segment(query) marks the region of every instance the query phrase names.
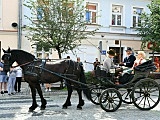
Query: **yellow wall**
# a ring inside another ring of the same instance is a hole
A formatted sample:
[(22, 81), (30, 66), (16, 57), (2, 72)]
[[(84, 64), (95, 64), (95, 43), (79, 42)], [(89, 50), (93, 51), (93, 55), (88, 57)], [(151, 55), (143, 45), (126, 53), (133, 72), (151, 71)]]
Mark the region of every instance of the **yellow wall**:
[(14, 22), (18, 23), (18, 0), (2, 0), (2, 30), (18, 30), (14, 28), (10, 25)]

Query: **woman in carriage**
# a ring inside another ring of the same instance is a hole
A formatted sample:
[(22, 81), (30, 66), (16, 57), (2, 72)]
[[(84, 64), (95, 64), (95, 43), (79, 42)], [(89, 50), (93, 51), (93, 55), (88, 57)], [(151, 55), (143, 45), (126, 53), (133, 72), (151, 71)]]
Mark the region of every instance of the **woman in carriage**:
[(121, 76), (119, 78), (119, 83), (121, 84), (125, 84), (126, 83), (133, 78), (133, 75), (130, 74), (134, 74), (134, 68), (139, 65), (145, 62), (146, 62), (145, 55), (144, 51), (138, 51), (138, 53), (136, 57), (136, 60), (135, 60), (132, 68), (128, 70), (127, 70), (121, 74)]

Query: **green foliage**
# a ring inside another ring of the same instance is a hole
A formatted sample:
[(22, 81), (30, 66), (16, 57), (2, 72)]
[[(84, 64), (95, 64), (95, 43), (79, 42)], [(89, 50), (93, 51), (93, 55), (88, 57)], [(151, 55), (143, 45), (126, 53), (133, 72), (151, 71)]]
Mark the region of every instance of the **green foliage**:
[(92, 72), (86, 72), (85, 75), (87, 84), (99, 84), (100, 81), (92, 75)]
[(160, 0), (152, 0), (150, 4), (147, 6), (150, 10), (151, 13), (147, 14), (148, 13), (143, 13), (141, 16), (142, 21), (143, 21), (140, 26), (140, 27), (136, 29), (139, 31), (138, 35), (140, 36), (142, 41), (142, 45), (141, 46), (143, 50), (146, 47), (147, 43), (151, 42), (155, 44), (154, 45), (151, 49), (151, 50), (159, 52), (160, 50), (160, 46), (159, 48), (160, 44)]
[(29, 0), (27, 4), (24, 5), (29, 8), (33, 17), (31, 18), (27, 16), (25, 16), (27, 19), (31, 21), (31, 25), (27, 26), (27, 30), (29, 31), (27, 36), (30, 41), (33, 41), (37, 43), (39, 49), (41, 50), (43, 46), (43, 48), (48, 51), (50, 49), (48, 48), (53, 48), (57, 50), (59, 55), (59, 58), (61, 58), (61, 54), (64, 53), (68, 52), (68, 50), (72, 50), (80, 45), (82, 39), (86, 39), (88, 35), (94, 35), (96, 30), (90, 31), (86, 30), (88, 29), (86, 25), (85, 18), (85, 6), (83, 6), (83, 0), (46, 0), (36, 0), (38, 1)]

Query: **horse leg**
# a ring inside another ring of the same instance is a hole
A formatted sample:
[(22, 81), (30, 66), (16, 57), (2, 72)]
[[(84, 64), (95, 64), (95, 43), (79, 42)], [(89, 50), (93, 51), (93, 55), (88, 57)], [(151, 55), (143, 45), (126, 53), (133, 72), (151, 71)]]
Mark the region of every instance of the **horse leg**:
[(44, 110), (46, 107), (47, 101), (44, 99), (42, 91), (39, 83), (37, 83), (36, 88), (39, 95), (41, 99), (41, 104), (42, 102), (41, 106), (41, 110)]
[(77, 106), (77, 110), (82, 110), (82, 106), (84, 105), (84, 100), (82, 98), (82, 90), (78, 89), (77, 88), (77, 92), (79, 97), (79, 104)]
[(67, 109), (68, 106), (71, 106), (71, 101), (70, 100), (73, 90), (71, 86), (69, 85), (67, 85), (68, 95), (65, 103), (64, 103), (62, 107), (63, 109)]
[(33, 110), (35, 110), (38, 106), (36, 100), (36, 91), (34, 83), (29, 83), (30, 89), (31, 89), (32, 97), (32, 105), (29, 109), (29, 112), (33, 112)]

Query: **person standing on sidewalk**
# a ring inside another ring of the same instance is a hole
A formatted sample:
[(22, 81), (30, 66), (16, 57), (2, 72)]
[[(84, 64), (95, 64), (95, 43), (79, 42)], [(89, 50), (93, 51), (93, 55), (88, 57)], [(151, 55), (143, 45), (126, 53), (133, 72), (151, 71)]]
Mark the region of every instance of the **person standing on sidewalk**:
[(8, 77), (9, 75), (8, 82), (8, 95), (12, 95), (15, 94), (14, 85), (15, 87), (16, 77), (16, 68), (10, 68), (9, 74)]
[(49, 92), (47, 91), (51, 92), (51, 87), (52, 87), (50, 83), (46, 83), (45, 86), (46, 90), (44, 91)]
[[(16, 80), (14, 88), (16, 92), (21, 92), (21, 87), (22, 75), (23, 75), (22, 72), (22, 68), (19, 66), (18, 66), (15, 68), (16, 72)], [(17, 88), (18, 86), (18, 90)]]
[[(0, 90), (1, 94), (7, 93), (8, 92), (7, 89), (7, 72), (5, 71), (3, 71), (4, 64), (2, 59), (2, 62), (0, 62)], [(3, 88), (1, 87), (4, 87), (4, 91), (2, 90)]]

